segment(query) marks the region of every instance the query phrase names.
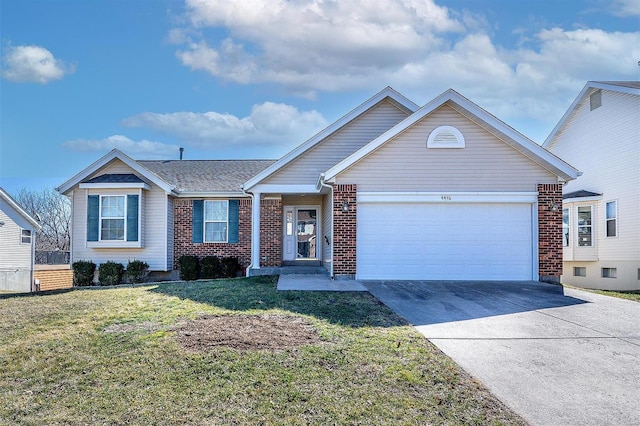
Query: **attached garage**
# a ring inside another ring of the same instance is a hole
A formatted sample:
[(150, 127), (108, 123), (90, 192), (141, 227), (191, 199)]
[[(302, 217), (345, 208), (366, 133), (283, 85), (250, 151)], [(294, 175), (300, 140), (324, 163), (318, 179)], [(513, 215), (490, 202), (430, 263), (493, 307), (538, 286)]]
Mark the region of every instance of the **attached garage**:
[(533, 212), (535, 194), (502, 195), (440, 194), (423, 195), (409, 194), (365, 194), (358, 194), (357, 227), (357, 266), (356, 275), (357, 279), (479, 280), (534, 280), (536, 252)]

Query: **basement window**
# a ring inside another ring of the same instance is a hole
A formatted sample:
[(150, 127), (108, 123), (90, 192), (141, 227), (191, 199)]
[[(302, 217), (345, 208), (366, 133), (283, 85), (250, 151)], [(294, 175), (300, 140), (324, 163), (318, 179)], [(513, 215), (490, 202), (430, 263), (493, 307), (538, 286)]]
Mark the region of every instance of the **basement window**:
[(457, 128), (450, 126), (440, 126), (433, 130), (430, 134), (427, 141), (427, 148), (465, 148), (465, 140), (463, 135)]
[(602, 268), (602, 277), (605, 278), (617, 278), (617, 269), (615, 268)]
[(574, 267), (574, 276), (579, 277), (586, 277), (586, 267)]

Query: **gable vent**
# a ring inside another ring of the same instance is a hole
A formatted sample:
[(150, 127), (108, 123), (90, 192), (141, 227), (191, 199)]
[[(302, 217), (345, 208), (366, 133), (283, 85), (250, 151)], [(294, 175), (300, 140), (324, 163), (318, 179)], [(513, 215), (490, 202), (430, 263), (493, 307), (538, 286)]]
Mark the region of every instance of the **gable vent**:
[(427, 148), (465, 148), (465, 140), (461, 132), (457, 128), (450, 126), (440, 126), (432, 131), (429, 136), (427, 142)]

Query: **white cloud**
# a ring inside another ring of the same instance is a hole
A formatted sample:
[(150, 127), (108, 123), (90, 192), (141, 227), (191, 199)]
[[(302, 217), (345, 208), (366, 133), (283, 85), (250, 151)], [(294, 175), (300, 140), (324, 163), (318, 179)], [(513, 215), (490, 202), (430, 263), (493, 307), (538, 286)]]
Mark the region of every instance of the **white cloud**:
[(289, 147), (306, 139), (327, 125), (327, 121), (316, 111), (300, 111), (293, 106), (277, 103), (267, 102), (259, 105), (254, 105), (249, 116), (241, 118), (227, 113), (209, 112), (202, 113), (186, 112), (179, 112), (164, 114), (146, 112), (124, 119), (123, 125), (131, 127), (145, 127), (168, 134), (174, 135), (186, 143), (200, 148), (215, 149), (269, 146)]
[(624, 17), (631, 17), (640, 15), (640, 1), (636, 0), (613, 0), (613, 1), (609, 10), (614, 15)]
[(56, 59), (50, 51), (43, 47), (31, 45), (29, 46), (12, 46), (6, 47), (2, 62), (2, 76), (8, 80), (18, 82), (33, 82), (43, 84), (63, 78), (64, 74), (69, 74), (74, 72), (74, 67), (66, 64), (63, 61)]
[(176, 145), (171, 145), (147, 140), (135, 141), (128, 138), (122, 135), (113, 135), (106, 138), (97, 140), (91, 140), (81, 139), (64, 142), (62, 145), (66, 148), (76, 151), (83, 152), (107, 151), (116, 148), (137, 159), (176, 159), (180, 148)]

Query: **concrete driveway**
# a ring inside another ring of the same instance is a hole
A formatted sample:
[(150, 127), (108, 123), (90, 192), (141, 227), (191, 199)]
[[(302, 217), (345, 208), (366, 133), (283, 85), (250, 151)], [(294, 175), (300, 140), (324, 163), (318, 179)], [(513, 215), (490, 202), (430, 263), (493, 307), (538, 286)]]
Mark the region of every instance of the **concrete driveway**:
[(534, 425), (640, 425), (640, 303), (534, 282), (374, 282), (362, 282), (370, 293), (407, 320), (432, 342), (472, 375), (484, 383), (495, 395)]

